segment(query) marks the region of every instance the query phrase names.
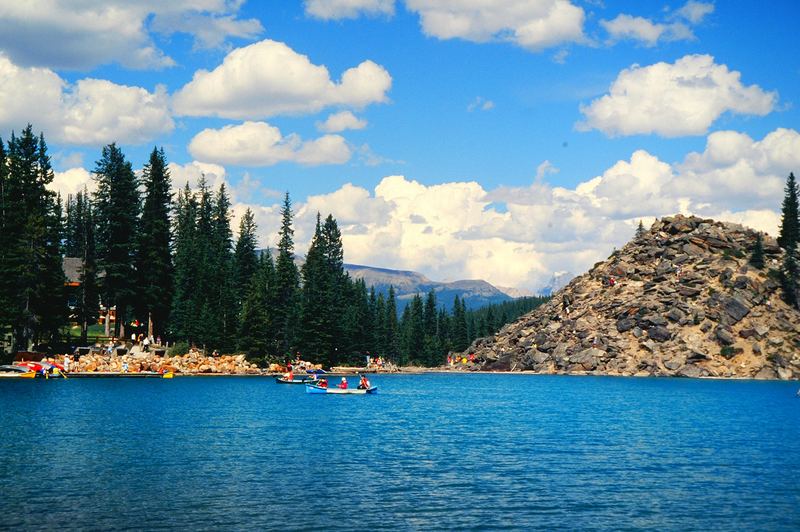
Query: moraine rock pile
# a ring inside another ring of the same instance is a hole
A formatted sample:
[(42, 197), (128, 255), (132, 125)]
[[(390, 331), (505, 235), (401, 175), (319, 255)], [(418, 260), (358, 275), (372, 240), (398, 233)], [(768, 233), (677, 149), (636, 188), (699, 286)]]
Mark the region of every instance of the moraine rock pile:
[(528, 371), (551, 374), (581, 373), (586, 374), (776, 379), (800, 379), (800, 312), (783, 303), (777, 273), (782, 253), (774, 239), (764, 235), (765, 267), (762, 271), (747, 264), (758, 233), (739, 225), (680, 215), (657, 220), (649, 231), (559, 290), (549, 302), (501, 329), (495, 336), (476, 340), (468, 351), (475, 354), (479, 369), (501, 371)]

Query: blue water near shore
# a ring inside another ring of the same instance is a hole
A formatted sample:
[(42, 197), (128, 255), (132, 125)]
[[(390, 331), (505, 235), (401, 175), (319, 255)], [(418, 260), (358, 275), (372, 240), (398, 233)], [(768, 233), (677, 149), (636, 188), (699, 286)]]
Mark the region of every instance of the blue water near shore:
[(178, 378), (171, 380), (126, 380), (0, 381), (0, 529), (313, 529), (328, 528), (373, 529), (739, 529), (800, 530), (800, 399), (794, 398), (798, 383), (509, 375), (434, 375), (373, 377), (381, 392), (375, 396), (318, 396), (305, 394), (302, 386), (277, 385), (269, 378)]

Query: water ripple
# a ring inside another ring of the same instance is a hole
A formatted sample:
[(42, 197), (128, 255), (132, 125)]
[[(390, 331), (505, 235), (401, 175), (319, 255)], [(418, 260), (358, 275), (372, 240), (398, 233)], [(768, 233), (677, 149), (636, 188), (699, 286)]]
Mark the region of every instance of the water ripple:
[(0, 382), (0, 502), (0, 529), (152, 529), (315, 530), (326, 528), (429, 530), (630, 529), (800, 529), (800, 400), (793, 398), (796, 383), (490, 375), (376, 376), (382, 392), (376, 396), (323, 397), (306, 395), (301, 387), (279, 386), (268, 380), (239, 378), (152, 380), (91, 380)]

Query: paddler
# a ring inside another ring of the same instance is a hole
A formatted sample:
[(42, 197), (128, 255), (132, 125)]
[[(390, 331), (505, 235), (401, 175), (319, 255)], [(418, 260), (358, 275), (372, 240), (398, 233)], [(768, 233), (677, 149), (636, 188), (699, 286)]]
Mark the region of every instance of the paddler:
[(345, 377), (342, 377), (341, 381), (338, 385), (338, 389), (339, 388), (344, 390), (348, 388), (348, 383)]
[(370, 383), (365, 375), (362, 374), (360, 380), (358, 387), (360, 389), (366, 389), (364, 390), (371, 388)]

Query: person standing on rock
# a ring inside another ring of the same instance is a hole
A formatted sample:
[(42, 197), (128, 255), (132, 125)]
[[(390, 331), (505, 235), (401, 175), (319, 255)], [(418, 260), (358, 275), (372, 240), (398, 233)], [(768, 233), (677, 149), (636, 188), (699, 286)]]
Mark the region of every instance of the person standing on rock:
[(570, 306), (571, 302), (568, 295), (565, 294), (562, 298), (562, 305), (564, 312), (568, 317), (570, 313)]

